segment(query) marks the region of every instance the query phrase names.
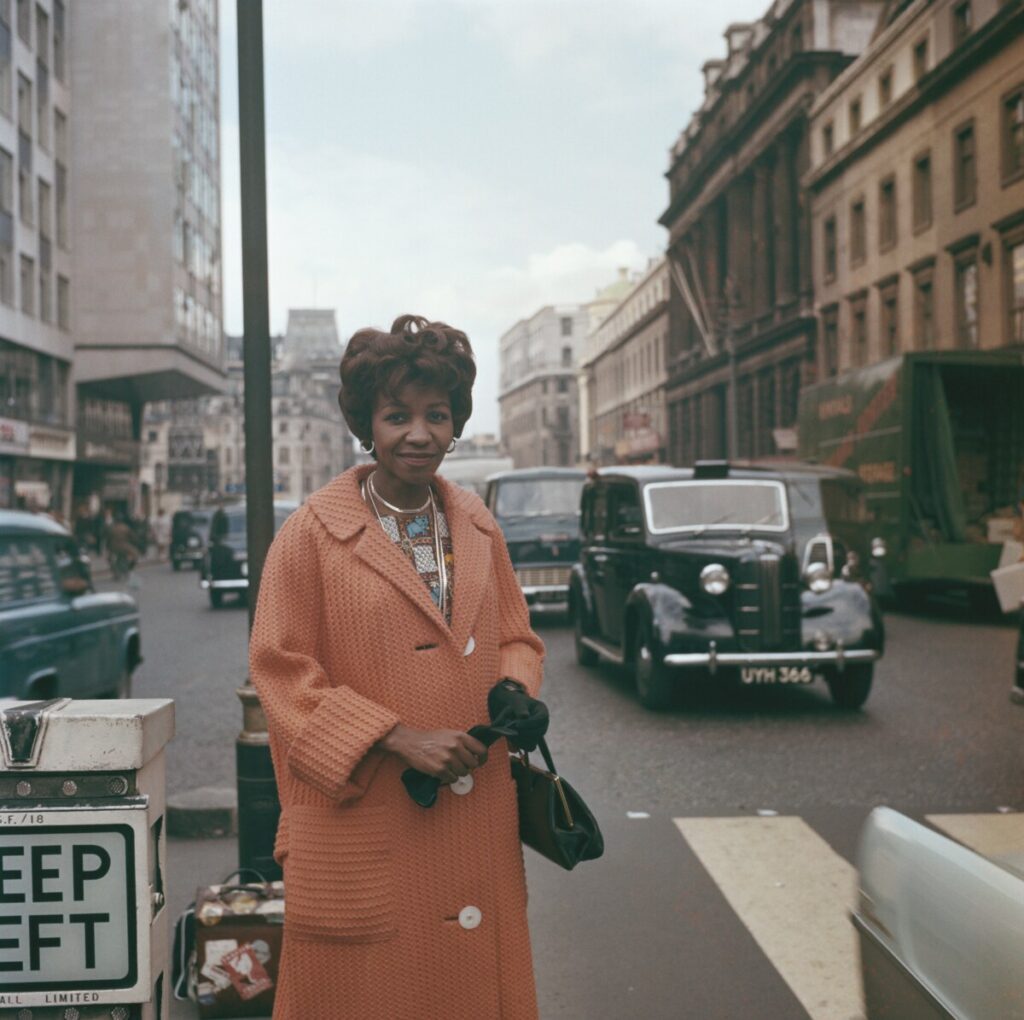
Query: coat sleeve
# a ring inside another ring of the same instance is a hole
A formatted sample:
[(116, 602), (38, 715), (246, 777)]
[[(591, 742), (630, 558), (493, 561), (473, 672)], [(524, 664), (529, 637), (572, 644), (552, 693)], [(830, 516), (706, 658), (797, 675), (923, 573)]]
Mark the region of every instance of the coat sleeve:
[(543, 677), (544, 644), (531, 629), (528, 608), (512, 565), (505, 541), (499, 529), (495, 526), (492, 542), (494, 570), (499, 606), (499, 676), (512, 678), (523, 684), (532, 696), (538, 696)]
[(286, 523), (271, 546), (264, 568), (250, 643), (250, 671), (280, 757), (277, 768), (287, 767), (296, 777), (337, 801), (354, 800), (364, 793), (384, 754), (373, 746), (400, 721), (395, 713), (328, 676), (318, 658), (322, 590), (317, 532), (321, 525), (301, 509)]

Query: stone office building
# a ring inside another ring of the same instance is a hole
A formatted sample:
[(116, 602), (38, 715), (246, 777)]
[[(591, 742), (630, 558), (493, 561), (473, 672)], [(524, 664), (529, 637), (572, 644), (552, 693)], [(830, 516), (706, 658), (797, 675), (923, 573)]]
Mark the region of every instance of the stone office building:
[(813, 375), (815, 328), (812, 287), (810, 214), (800, 180), (810, 165), (808, 112), (815, 98), (869, 43), (884, 5), (883, 0), (777, 0), (757, 23), (731, 25), (726, 31), (727, 57), (704, 63), (705, 100), (672, 148), (668, 173), (671, 202), (659, 221), (669, 230), (668, 259), (673, 288), (669, 302), (670, 342), (667, 394), (670, 461), (687, 465), (700, 457), (754, 457), (789, 453), (794, 447), (797, 400), (801, 383)]
[(814, 270), (816, 307), (820, 320), (817, 369), (823, 379), (909, 351), (1019, 347), (1024, 346), (1024, 3), (993, 0), (917, 0), (896, 10), (865, 53), (820, 96), (811, 113), (811, 168), (807, 177), (816, 247)]
[(628, 291), (587, 338), (580, 382), (588, 398), (581, 405), (587, 407), (589, 448), (582, 453), (588, 463), (600, 466), (617, 463), (656, 463), (665, 461), (667, 440), (665, 395), (668, 325), (669, 270), (665, 258), (652, 259), (645, 272), (630, 280)]
[(544, 306), (528, 319), (521, 320), (503, 334), (499, 341), (500, 381), (499, 403), (502, 443), (516, 468), (575, 465), (578, 451), (578, 418), (577, 373), (580, 353), (589, 325), (588, 305)]

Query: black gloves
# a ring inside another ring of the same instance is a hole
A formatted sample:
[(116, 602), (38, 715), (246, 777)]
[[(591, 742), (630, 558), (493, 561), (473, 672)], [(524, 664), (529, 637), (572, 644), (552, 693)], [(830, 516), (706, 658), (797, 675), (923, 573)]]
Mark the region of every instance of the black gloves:
[(488, 708), (493, 724), (506, 726), (515, 733), (508, 737), (508, 743), (515, 750), (534, 751), (548, 729), (549, 715), (546, 705), (528, 694), (521, 683), (506, 677), (495, 685), (488, 694)]

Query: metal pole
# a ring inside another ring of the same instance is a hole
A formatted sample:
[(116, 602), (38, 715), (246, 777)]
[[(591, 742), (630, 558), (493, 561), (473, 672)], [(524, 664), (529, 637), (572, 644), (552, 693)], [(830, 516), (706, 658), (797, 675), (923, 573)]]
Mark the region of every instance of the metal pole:
[[(244, 337), (244, 384), (245, 470), (248, 545), (249, 625), (251, 630), (265, 557), (273, 537), (271, 370), (268, 281), (262, 6), (262, 0), (237, 0), (238, 70)], [(281, 871), (273, 861), (272, 850), (280, 810), (270, 755), (266, 720), (254, 688), (249, 681), (237, 692), (243, 706), (243, 729), (235, 743), (238, 792), (239, 866), (257, 869), (268, 879), (279, 877)]]

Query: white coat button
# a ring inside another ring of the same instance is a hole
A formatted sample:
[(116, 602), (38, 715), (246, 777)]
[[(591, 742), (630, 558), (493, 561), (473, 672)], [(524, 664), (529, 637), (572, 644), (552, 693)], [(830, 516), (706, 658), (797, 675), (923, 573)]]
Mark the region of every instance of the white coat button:
[(458, 795), (463, 795), (467, 794), (473, 789), (474, 783), (473, 776), (467, 775), (460, 777), (450, 784), (451, 793)]
[(474, 906), (466, 906), (459, 912), (459, 923), (464, 929), (469, 930), (474, 929), (479, 926), (482, 920), (482, 915), (480, 909)]
[(475, 641), (474, 635), (470, 635), (465, 648), (464, 652), (464, 656), (468, 656), (474, 652), (476, 646)]

